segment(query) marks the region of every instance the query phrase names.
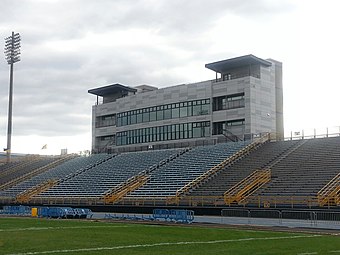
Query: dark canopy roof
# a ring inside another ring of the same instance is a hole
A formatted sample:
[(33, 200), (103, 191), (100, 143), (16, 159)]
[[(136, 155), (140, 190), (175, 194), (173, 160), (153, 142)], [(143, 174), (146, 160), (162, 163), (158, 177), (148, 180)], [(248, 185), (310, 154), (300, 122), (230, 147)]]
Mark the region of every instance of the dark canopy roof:
[(136, 90), (138, 89), (131, 88), (117, 83), (117, 84), (108, 85), (103, 87), (92, 89), (88, 90), (88, 94), (89, 93), (99, 96), (111, 95), (117, 93), (121, 91), (134, 92), (138, 91)]
[(258, 64), (262, 65), (267, 66), (267, 67), (272, 65), (271, 62), (264, 60), (253, 55), (244, 55), (246, 56), (242, 56), (225, 60), (215, 62), (211, 63), (205, 65), (205, 67), (216, 72), (221, 73), (238, 67), (252, 65)]

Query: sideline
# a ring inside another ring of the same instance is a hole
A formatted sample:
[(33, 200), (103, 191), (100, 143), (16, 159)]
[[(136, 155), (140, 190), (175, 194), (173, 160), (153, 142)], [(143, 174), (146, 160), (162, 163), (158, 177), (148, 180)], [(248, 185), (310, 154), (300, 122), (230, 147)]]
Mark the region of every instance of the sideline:
[(36, 255), (42, 254), (65, 253), (83, 252), (94, 251), (112, 250), (127, 249), (134, 248), (157, 247), (162, 246), (181, 245), (204, 244), (230, 243), (235, 242), (261, 241), (262, 240), (274, 240), (295, 239), (310, 238), (319, 237), (323, 235), (298, 235), (296, 236), (272, 237), (254, 238), (232, 239), (223, 240), (201, 241), (184, 242), (164, 243), (144, 244), (128, 245), (124, 246), (102, 247), (92, 248), (70, 249), (59, 250), (43, 251), (32, 252), (22, 253), (12, 253), (6, 255)]

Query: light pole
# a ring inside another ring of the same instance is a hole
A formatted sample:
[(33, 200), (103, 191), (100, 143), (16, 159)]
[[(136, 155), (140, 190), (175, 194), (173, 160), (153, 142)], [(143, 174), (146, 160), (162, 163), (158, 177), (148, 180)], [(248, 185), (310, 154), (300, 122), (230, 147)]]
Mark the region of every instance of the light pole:
[(13, 64), (20, 61), (20, 37), (19, 33), (16, 33), (12, 32), (12, 35), (6, 38), (5, 39), (5, 47), (4, 51), (6, 58), (7, 63), (10, 65), (10, 78), (9, 99), (8, 117), (7, 148), (5, 150), (7, 154), (7, 163), (9, 163), (11, 159), (11, 146), (12, 124), (12, 115), (13, 93)]

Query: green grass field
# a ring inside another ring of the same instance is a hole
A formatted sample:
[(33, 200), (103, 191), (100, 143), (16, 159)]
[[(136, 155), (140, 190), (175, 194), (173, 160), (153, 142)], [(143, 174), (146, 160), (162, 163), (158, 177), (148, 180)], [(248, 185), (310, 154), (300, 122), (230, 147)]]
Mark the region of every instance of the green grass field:
[(37, 254), (118, 254), (122, 255), (129, 254), (158, 254), (193, 254), (197, 255), (216, 254), (340, 254), (340, 236), (299, 233), (264, 231), (224, 228), (202, 227), (193, 225), (183, 226), (171, 226), (106, 222), (83, 220), (56, 220), (21, 218), (0, 218), (0, 254), (32, 255)]

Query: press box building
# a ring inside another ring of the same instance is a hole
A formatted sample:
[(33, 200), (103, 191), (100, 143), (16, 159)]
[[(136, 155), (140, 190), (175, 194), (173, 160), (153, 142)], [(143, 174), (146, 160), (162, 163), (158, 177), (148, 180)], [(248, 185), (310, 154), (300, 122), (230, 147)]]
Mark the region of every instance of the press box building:
[(173, 86), (159, 89), (152, 86), (142, 85), (133, 88), (119, 84), (114, 84), (89, 90), (88, 92), (97, 96), (97, 101), (92, 110), (92, 149), (94, 153), (107, 152), (120, 152), (170, 148), (205, 145), (239, 139), (250, 139), (257, 134), (267, 132), (276, 133), (278, 139), (283, 138), (284, 133), (283, 124), (282, 63), (271, 59), (265, 60), (252, 55), (247, 55), (234, 58), (206, 64), (205, 67), (215, 72), (214, 79), (195, 83)]

